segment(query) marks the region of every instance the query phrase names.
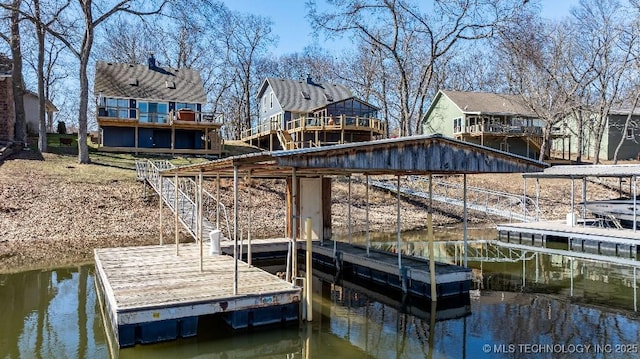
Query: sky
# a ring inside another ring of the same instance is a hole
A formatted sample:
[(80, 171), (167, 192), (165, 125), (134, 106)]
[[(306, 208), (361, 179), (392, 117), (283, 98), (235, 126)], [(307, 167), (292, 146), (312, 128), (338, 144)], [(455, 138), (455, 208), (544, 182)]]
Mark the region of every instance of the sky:
[[(277, 55), (300, 52), (308, 45), (313, 43), (314, 39), (309, 21), (306, 17), (307, 11), (305, 4), (307, 0), (223, 0), (226, 6), (233, 10), (268, 17), (273, 21), (273, 30), (278, 39), (278, 46), (272, 52)], [(571, 7), (578, 4), (579, 0), (540, 0), (542, 7), (542, 16), (546, 18), (561, 18), (568, 15)], [(328, 41), (321, 37), (318, 39), (320, 47), (329, 48), (333, 45), (344, 47), (348, 47), (348, 40)]]

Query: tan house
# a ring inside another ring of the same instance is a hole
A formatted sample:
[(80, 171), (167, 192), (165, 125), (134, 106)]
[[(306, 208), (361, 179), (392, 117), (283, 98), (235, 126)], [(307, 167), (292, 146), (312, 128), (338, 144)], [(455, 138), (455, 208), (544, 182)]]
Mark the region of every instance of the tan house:
[(464, 141), (474, 143), (531, 158), (539, 158), (543, 136), (544, 121), (540, 119), (520, 101), (519, 96), (490, 93), (440, 90), (436, 95), (423, 119), (423, 130), (425, 134), (438, 133)]

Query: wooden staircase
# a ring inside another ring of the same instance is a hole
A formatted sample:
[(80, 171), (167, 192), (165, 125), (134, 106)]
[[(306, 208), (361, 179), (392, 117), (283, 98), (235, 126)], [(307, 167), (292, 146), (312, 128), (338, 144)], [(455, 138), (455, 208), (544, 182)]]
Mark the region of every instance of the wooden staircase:
[(286, 130), (281, 129), (276, 132), (277, 137), (281, 145), (284, 150), (290, 150), (298, 148), (296, 144), (293, 140), (290, 133)]
[(527, 136), (526, 135), (525, 140), (527, 143), (538, 151), (541, 151), (542, 147), (542, 143), (543, 141), (542, 137), (538, 136), (535, 137)]

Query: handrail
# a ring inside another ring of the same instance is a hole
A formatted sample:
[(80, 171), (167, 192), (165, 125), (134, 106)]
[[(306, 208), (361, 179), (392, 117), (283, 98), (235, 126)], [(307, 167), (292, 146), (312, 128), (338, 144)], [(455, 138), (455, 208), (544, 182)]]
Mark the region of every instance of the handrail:
[[(176, 168), (173, 164), (167, 160), (146, 160), (144, 161), (136, 161), (136, 177), (147, 181), (156, 192), (160, 193), (160, 181), (162, 178), (162, 197), (165, 203), (176, 213), (177, 210), (179, 219), (193, 237), (197, 239), (198, 235), (194, 232), (197, 207), (195, 202), (197, 184), (192, 178), (179, 178), (176, 185), (170, 177), (164, 177), (160, 176), (160, 172), (167, 169)], [(212, 206), (212, 202), (217, 204), (217, 210), (221, 210), (224, 217), (228, 236), (227, 238), (231, 238), (229, 219), (226, 207), (207, 191), (203, 189), (203, 208), (204, 218), (211, 222), (211, 218), (213, 211)], [(176, 210), (174, 202), (176, 199), (170, 200), (170, 195), (175, 192), (177, 184), (178, 187), (178, 207)]]
[[(288, 121), (285, 129), (289, 131), (301, 129), (325, 130), (348, 129), (366, 129), (384, 133), (386, 129), (386, 125), (385, 121), (376, 118), (344, 115), (336, 115), (338, 116), (310, 117), (304, 116)], [(251, 136), (283, 130), (281, 121), (267, 121), (242, 132), (242, 138), (246, 138)]]

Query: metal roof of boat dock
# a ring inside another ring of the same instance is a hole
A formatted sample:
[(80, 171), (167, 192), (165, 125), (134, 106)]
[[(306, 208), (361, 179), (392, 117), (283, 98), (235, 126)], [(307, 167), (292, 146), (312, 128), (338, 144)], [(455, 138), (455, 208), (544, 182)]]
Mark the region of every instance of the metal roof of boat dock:
[(571, 179), (569, 178), (579, 179), (587, 177), (611, 177), (618, 178), (640, 176), (640, 165), (636, 164), (625, 164), (623, 165), (575, 165), (555, 166), (547, 168), (542, 172), (534, 173), (528, 173), (522, 174), (524, 178), (562, 178)]
[(269, 152), (263, 152), (230, 157), (203, 163), (183, 166), (162, 171), (163, 175), (196, 176), (201, 170), (204, 176), (219, 175), (223, 177), (232, 175), (235, 167), (244, 172), (251, 170), (252, 177), (280, 178), (289, 176), (293, 167), (299, 176), (342, 175), (357, 173), (377, 175), (444, 174), (511, 173), (536, 172), (540, 171), (549, 165), (539, 161), (471, 143), (458, 140), (440, 135), (422, 135), (321, 147)]

